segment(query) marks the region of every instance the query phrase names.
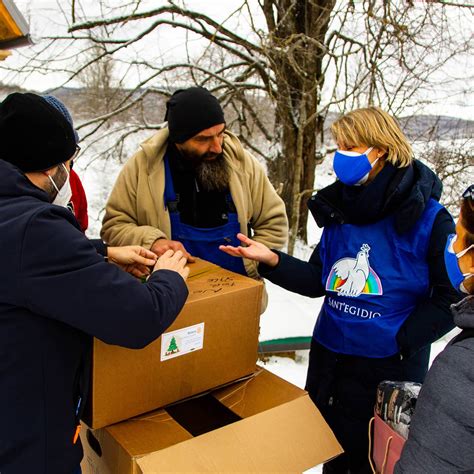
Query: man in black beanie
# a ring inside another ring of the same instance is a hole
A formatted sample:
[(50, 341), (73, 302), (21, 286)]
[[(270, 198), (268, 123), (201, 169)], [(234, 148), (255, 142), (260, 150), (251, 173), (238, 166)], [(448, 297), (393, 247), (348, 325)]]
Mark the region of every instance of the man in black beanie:
[(240, 232), (272, 248), (281, 248), (287, 240), (287, 221), (284, 204), (270, 183), (263, 168), (252, 155), (245, 150), (236, 136), (227, 130), (223, 111), (218, 101), (206, 88), (191, 87), (175, 92), (168, 101), (166, 114), (167, 126), (140, 145), (141, 149), (127, 162), (118, 178), (107, 204), (101, 234), (105, 241), (113, 245), (138, 244), (150, 249), (159, 255), (169, 248), (183, 250), (189, 261), (195, 256), (208, 260), (230, 270), (258, 278), (256, 263), (229, 256), (219, 250), (219, 245), (237, 243), (236, 234)]
[[(185, 267), (186, 261), (181, 252), (168, 251), (157, 262), (154, 253), (141, 247), (108, 248), (108, 257), (115, 265), (108, 264), (98, 250), (107, 255), (105, 244), (95, 245), (84, 236), (73, 214), (67, 207), (70, 162), (77, 150), (73, 127), (60, 111), (39, 95), (14, 93), (8, 96), (0, 105), (0, 244), (2, 251), (0, 297), (0, 473), (77, 474), (82, 456), (82, 447), (77, 437), (79, 422), (86, 399), (90, 367), (90, 354), (93, 336), (105, 342), (132, 348), (143, 347), (158, 337), (174, 320), (184, 304), (188, 293), (185, 282), (189, 270)], [(156, 265), (145, 285), (122, 270), (119, 266), (138, 275), (145, 273), (146, 265)]]

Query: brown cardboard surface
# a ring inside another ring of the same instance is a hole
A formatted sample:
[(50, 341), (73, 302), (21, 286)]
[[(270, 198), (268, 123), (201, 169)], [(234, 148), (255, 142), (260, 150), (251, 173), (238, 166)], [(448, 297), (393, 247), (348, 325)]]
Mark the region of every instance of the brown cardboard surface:
[(131, 457), (135, 457), (144, 455), (154, 451), (160, 450), (192, 438), (192, 435), (188, 433), (185, 429), (175, 422), (165, 410), (161, 409), (148, 415), (143, 415), (138, 418), (113, 425), (105, 429), (123, 448)]
[[(84, 456), (81, 464), (82, 474), (114, 474), (121, 473), (138, 474), (138, 469), (135, 461), (107, 431), (103, 430), (97, 430), (92, 432), (83, 424), (81, 432), (81, 441), (84, 448)], [(95, 451), (91, 446), (99, 446), (99, 452)], [(91, 440), (90, 434), (94, 439)]]
[(337, 442), (317, 409), (307, 395), (238, 422), (173, 446), (165, 450), (148, 455), (136, 460), (143, 474), (151, 474), (165, 472), (301, 472), (325, 461), (340, 453)]
[(224, 384), (253, 372), (256, 364), (262, 287), (262, 283), (222, 269), (208, 262), (200, 260), (191, 266), (191, 275), (187, 282), (190, 293), (187, 303), (174, 323), (166, 332), (204, 323), (204, 344), (203, 349), (161, 362), (161, 337), (140, 351), (109, 345), (94, 339), (92, 381), (89, 409), (84, 418), (88, 425), (94, 428), (106, 426), (155, 409)]
[(102, 456), (98, 456), (91, 449), (85, 436), (86, 430), (81, 433), (85, 454), (83, 465), (84, 474), (148, 474), (160, 472), (224, 472), (228, 471), (255, 472), (300, 472), (334, 457), (343, 451), (317, 409), (304, 391), (264, 370), (260, 370), (253, 378), (213, 392), (214, 397), (244, 418), (241, 420), (194, 438), (163, 410), (92, 432), (101, 444)]
[[(287, 382), (283, 379), (262, 368), (257, 368), (253, 379), (248, 379), (214, 391), (213, 396), (231, 410), (242, 418), (246, 418), (277, 406), (305, 395), (305, 391)], [(262, 387), (269, 387), (263, 391)]]
[[(170, 417), (166, 410), (159, 410), (150, 414), (105, 428), (91, 431), (84, 423), (81, 432), (81, 439), (84, 449), (84, 456), (81, 466), (84, 474), (117, 474), (121, 473), (134, 474), (140, 473), (136, 463), (136, 459), (151, 452), (162, 449), (192, 438), (190, 434)], [(90, 434), (97, 440), (100, 447), (99, 453), (91, 448)]]

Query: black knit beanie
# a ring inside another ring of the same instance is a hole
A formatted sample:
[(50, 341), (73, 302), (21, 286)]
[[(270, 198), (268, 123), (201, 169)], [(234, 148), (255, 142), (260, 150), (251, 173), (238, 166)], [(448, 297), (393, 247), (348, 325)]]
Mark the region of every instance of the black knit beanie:
[(193, 87), (186, 89), (182, 89), (175, 92), (166, 104), (167, 109), (165, 118), (168, 122), (169, 134), (169, 140), (174, 143), (182, 143), (191, 138), (203, 130), (225, 122), (223, 111), (217, 99), (206, 89), (202, 87)]
[(66, 161), (72, 157), (76, 149), (76, 142), (73, 127), (61, 113), (40, 96), (32, 93), (12, 93), (0, 105), (0, 158), (15, 165), (24, 172), (43, 171)]

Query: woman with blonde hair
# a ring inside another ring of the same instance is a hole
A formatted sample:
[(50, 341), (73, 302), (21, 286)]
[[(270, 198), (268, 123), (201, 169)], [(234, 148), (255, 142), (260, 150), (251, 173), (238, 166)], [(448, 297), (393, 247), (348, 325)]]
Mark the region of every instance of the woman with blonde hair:
[(450, 213), (438, 202), (443, 186), (435, 174), (419, 161), (413, 159), (411, 146), (394, 118), (379, 108), (369, 107), (350, 112), (334, 122), (331, 131), (338, 146), (333, 165), (338, 180), (311, 197), (308, 206), (317, 224), (324, 229), (321, 239), (307, 263), (238, 235), (245, 246), (236, 247), (224, 246), (220, 249), (234, 256), (250, 258), (260, 262), (259, 273), (271, 281), (293, 292), (312, 297), (326, 296), (313, 332), (306, 388), (332, 429), (344, 449), (344, 454), (324, 466), (324, 473), (369, 473), (367, 430), (372, 415), (377, 384), (384, 379), (422, 381), (428, 368), (430, 344), (454, 327), (449, 307), (458, 297), (449, 282), (444, 265), (443, 252), (447, 237), (455, 229)]

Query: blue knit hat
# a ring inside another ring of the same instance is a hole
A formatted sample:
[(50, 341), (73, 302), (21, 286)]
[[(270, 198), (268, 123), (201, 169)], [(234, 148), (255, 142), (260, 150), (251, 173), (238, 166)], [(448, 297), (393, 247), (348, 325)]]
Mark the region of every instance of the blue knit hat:
[(76, 140), (76, 145), (80, 139), (74, 127), (73, 120), (71, 115), (65, 104), (53, 95), (45, 95), (41, 97), (52, 106), (56, 108), (67, 120), (72, 127), (74, 131), (74, 135)]

